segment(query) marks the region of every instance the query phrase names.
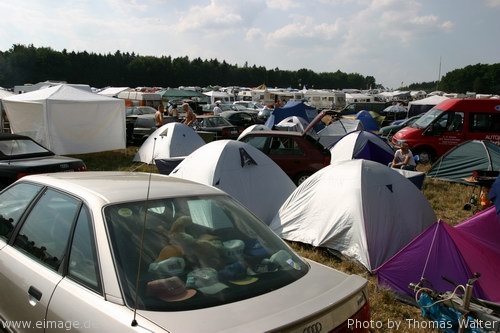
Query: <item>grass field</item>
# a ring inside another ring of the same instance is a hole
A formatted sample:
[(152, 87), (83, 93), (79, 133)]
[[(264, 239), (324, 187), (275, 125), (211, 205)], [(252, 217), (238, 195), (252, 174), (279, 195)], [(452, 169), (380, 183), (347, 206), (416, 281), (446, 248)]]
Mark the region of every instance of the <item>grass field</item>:
[[(426, 321), (422, 319), (418, 308), (399, 301), (391, 291), (378, 286), (375, 277), (368, 272), (365, 268), (356, 262), (348, 260), (341, 260), (322, 249), (309, 246), (304, 244), (290, 243), (293, 248), (303, 256), (350, 274), (357, 274), (366, 278), (369, 282), (369, 295), (374, 326), (373, 332), (437, 332), (437, 330), (430, 329)], [(471, 215), (470, 211), (463, 210), (463, 205), (468, 201), (472, 188), (464, 185), (426, 179), (423, 190), (424, 195), (428, 199), (438, 218), (452, 225), (456, 225)], [(132, 159), (138, 147), (130, 147), (124, 150), (74, 156), (83, 159), (87, 165), (88, 169), (93, 171), (102, 170), (141, 171), (150, 172), (157, 172), (156, 166), (148, 166), (141, 163), (133, 163)], [(387, 327), (389, 323), (399, 323), (401, 327), (391, 329)], [(427, 166), (419, 166), (419, 170), (426, 171)], [(378, 329), (374, 325), (382, 325), (382, 328)]]

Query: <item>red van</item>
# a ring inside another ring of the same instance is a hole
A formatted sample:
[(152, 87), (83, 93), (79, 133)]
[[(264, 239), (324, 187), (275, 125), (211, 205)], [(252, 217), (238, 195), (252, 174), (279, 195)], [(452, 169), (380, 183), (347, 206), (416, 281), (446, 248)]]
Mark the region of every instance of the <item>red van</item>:
[(414, 155), (418, 154), (421, 161), (432, 161), (439, 157), (455, 146), (467, 140), (488, 140), (500, 145), (500, 99), (477, 99), (468, 98), (464, 99), (451, 99), (443, 101), (427, 112), (419, 119), (410, 126), (402, 129), (393, 136), (391, 143), (396, 147), (400, 141), (406, 141), (409, 145)]

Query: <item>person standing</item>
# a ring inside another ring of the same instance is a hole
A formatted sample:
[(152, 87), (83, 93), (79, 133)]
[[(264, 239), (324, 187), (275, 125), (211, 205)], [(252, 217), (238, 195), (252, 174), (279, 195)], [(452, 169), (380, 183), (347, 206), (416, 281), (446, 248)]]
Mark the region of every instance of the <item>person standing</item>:
[(216, 105), (213, 110), (213, 115), (219, 116), (222, 111), (222, 109), (220, 107), (220, 101), (216, 101)]
[(157, 128), (161, 127), (162, 126), (164, 121), (163, 120), (163, 112), (164, 114), (163, 106), (161, 103), (159, 106), (158, 104), (157, 110), (155, 114), (155, 124)]
[(177, 104), (173, 103), (168, 110), (168, 114), (170, 117), (174, 117), (175, 121), (179, 120), (178, 119), (178, 113)]
[(182, 106), (182, 108), (185, 113), (185, 117), (183, 123), (188, 126), (191, 126), (194, 122), (196, 120), (196, 116), (191, 108), (188, 103), (183, 103)]

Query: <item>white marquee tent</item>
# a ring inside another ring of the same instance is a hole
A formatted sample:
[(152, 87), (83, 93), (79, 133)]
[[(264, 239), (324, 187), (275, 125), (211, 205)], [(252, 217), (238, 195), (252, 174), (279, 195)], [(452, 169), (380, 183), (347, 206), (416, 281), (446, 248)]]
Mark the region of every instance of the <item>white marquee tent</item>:
[(121, 149), (126, 147), (125, 105), (123, 100), (103, 96), (66, 85), (58, 85), (51, 87), (4, 98), (2, 102), (9, 120), (12, 133), (27, 135), (33, 139), (57, 154), (79, 154)]

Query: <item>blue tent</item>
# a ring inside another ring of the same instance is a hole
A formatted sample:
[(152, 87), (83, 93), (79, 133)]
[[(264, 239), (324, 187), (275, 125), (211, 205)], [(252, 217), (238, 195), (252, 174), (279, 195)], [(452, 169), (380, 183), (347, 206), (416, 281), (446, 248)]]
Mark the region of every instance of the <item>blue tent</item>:
[(356, 119), (357, 119), (361, 121), (363, 125), (363, 128), (367, 131), (377, 131), (380, 129), (379, 125), (369, 112), (369, 111), (364, 110), (357, 112)]
[[(274, 109), (271, 116), (267, 119), (266, 126), (272, 128), (276, 124), (288, 117), (293, 116), (301, 117), (309, 123), (313, 121), (318, 114), (318, 110), (315, 108), (306, 104), (302, 101), (288, 101), (284, 107)], [(317, 132), (323, 128), (324, 128), (324, 123), (319, 122), (314, 126), (314, 130)]]

